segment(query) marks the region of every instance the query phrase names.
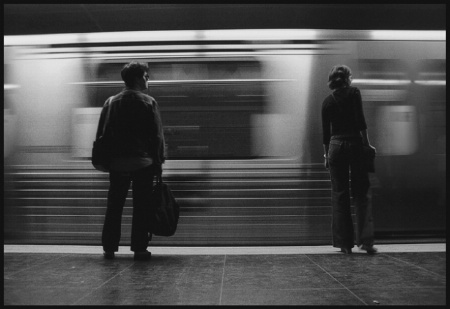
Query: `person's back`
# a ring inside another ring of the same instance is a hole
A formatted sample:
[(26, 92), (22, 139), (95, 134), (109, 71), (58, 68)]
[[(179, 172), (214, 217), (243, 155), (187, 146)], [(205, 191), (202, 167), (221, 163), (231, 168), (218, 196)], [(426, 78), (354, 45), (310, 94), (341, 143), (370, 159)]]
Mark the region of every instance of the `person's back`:
[(342, 87), (334, 90), (333, 94), (330, 95), (324, 100), (322, 109), (324, 140), (324, 144), (328, 144), (330, 140), (331, 136), (338, 136), (359, 137), (361, 136), (360, 132), (367, 129), (366, 123), (362, 109), (362, 103), (360, 91), (355, 87), (350, 86), (346, 87)]
[(150, 96), (141, 92), (130, 89), (126, 89), (112, 98), (111, 102), (112, 108), (110, 118), (110, 123), (113, 133), (112, 149), (111, 153), (114, 162), (116, 158), (128, 158), (132, 157), (141, 158), (150, 158), (154, 163), (161, 164), (163, 160), (164, 140), (162, 133), (161, 119), (160, 118), (156, 101)]

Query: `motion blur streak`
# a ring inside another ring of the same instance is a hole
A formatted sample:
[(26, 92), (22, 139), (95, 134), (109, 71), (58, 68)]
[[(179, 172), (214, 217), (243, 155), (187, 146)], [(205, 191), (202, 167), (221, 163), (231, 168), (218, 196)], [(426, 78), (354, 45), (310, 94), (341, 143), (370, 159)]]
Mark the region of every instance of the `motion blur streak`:
[[(115, 32), (4, 37), (4, 184), (5, 243), (99, 245), (108, 188), (108, 175), (94, 170), (89, 159), (101, 108), (106, 98), (124, 88), (119, 74), (123, 65), (131, 60), (146, 61), (150, 68), (149, 92), (160, 105), (166, 138), (168, 157), (163, 176), (170, 185), (181, 204), (181, 217), (177, 234), (171, 238), (155, 237), (155, 245), (298, 245), (329, 244), (331, 240), (330, 179), (322, 163), (321, 102), (330, 91), (326, 85), (329, 69), (336, 64), (346, 64), (352, 68), (354, 85), (361, 90), (371, 143), (377, 148), (376, 171), (371, 177), (376, 236), (445, 233), (446, 109), (446, 31), (364, 31), (272, 29), (262, 30), (235, 30)], [(130, 192), (124, 211), (121, 245), (129, 244), (132, 204)]]

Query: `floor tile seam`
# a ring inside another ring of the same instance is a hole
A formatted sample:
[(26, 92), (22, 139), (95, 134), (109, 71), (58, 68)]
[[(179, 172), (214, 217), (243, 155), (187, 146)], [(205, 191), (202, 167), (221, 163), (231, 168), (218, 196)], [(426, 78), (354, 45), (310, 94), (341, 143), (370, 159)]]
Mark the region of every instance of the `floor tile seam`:
[(105, 281), (98, 286), (94, 288), (92, 288), (90, 292), (86, 294), (73, 303), (72, 305), (77, 305), (77, 303), (81, 301), (109, 282), (121, 274), (126, 270), (133, 266), (136, 263), (132, 263), (127, 267), (123, 269), (115, 275), (113, 276), (109, 279)]
[(178, 277), (178, 278), (182, 279), (183, 284), (188, 284), (189, 282), (188, 283), (189, 275), (188, 277), (189, 272), (193, 267), (189, 265), (190, 266), (183, 267), (180, 273), (177, 273)]
[(365, 305), (369, 305), (357, 295), (341, 282), (336, 278), (332, 275), (326, 270), (313, 260), (309, 257), (307, 255), (308, 259), (309, 259), (315, 264), (323, 271), (334, 280), (340, 284), (342, 286), (351, 294), (356, 298), (362, 303)]
[(222, 299), (224, 283), (225, 272), (226, 262), (226, 255), (224, 255), (222, 275), (220, 291), (219, 301), (219, 305), (222, 305)]
[(383, 254), (385, 255), (392, 259), (398, 260), (399, 261), (403, 263), (414, 267), (422, 270), (426, 272), (442, 278), (446, 278), (446, 275), (441, 275), (432, 271), (429, 270), (420, 266), (403, 260), (392, 256), (388, 254)]

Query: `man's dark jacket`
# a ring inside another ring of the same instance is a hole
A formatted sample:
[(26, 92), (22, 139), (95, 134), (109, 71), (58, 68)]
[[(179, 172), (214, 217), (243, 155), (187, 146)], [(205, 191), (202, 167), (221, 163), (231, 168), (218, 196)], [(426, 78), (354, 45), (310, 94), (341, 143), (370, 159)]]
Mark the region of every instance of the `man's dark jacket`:
[(120, 158), (129, 157), (148, 157), (152, 158), (154, 164), (161, 164), (165, 162), (164, 145), (164, 136), (158, 104), (154, 98), (141, 92), (126, 88), (120, 93), (109, 98), (105, 103), (102, 110), (97, 131), (96, 138), (102, 135), (103, 127), (109, 107), (111, 109), (106, 131), (110, 133), (112, 137), (112, 144), (111, 153), (112, 157)]

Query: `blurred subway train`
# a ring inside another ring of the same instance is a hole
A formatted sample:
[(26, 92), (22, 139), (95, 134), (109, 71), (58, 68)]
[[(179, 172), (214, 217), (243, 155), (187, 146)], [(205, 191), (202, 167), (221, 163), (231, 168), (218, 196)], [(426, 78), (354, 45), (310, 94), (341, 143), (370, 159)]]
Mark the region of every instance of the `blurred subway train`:
[[(446, 31), (247, 30), (211, 30), (207, 31), (171, 31), (95, 33), (4, 37), (4, 243), (100, 245), (109, 182), (108, 174), (96, 171), (90, 163), (91, 150), (102, 106), (107, 98), (123, 89), (120, 71), (125, 63), (135, 59), (149, 64), (149, 94), (159, 102), (166, 140), (167, 158), (162, 174), (182, 206), (177, 234), (171, 237), (153, 237), (154, 245), (298, 245), (331, 244), (331, 186), (328, 172), (323, 166), (321, 103), (330, 92), (326, 84), (329, 71), (334, 64), (346, 64), (353, 70), (353, 85), (361, 90), (370, 140), (377, 150), (376, 172), (370, 175), (376, 237), (380, 239), (443, 236), (446, 229)], [(130, 190), (124, 210), (121, 245), (130, 244), (132, 195)]]

